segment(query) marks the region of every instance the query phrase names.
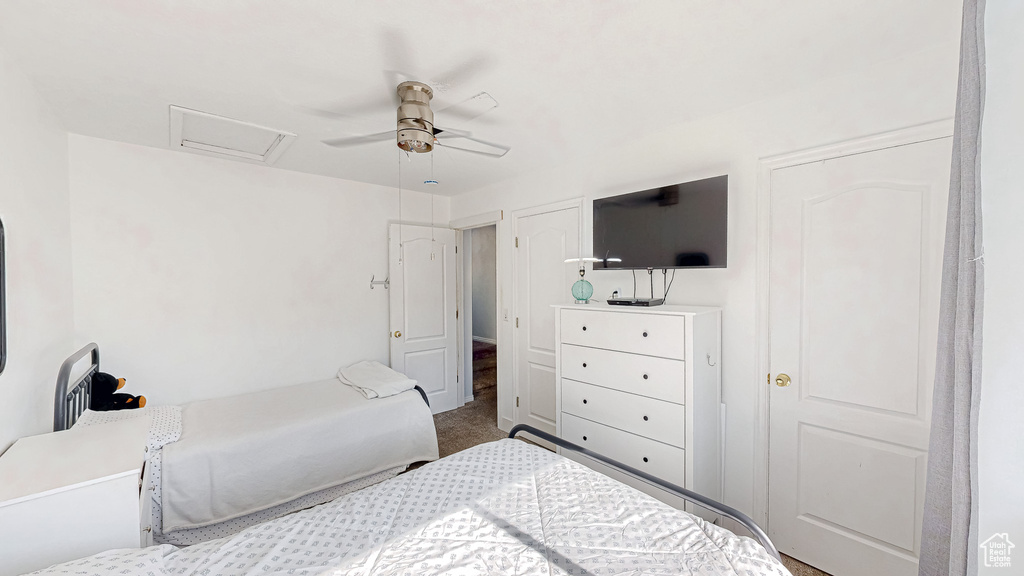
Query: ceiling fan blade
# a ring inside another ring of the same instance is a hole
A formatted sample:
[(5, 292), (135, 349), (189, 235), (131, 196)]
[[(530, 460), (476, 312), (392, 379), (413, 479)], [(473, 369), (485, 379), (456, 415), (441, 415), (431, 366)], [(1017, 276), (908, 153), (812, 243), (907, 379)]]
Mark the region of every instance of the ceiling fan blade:
[(446, 87), (456, 87), (468, 85), (471, 80), (490, 67), (491, 63), (491, 57), (484, 54), (477, 54), (439, 76), (432, 78), (437, 83)]
[(448, 129), (442, 129), (442, 134), (435, 135), (435, 144), (442, 147), (457, 150), (479, 154), (491, 157), (499, 158), (505, 155), (511, 147), (486, 141), (469, 136), (467, 132)]
[(383, 132), (374, 134), (359, 136), (353, 136), (321, 140), (323, 144), (337, 148), (342, 148), (366, 144), (383, 141), (392, 140), (396, 138), (396, 130), (390, 130)]
[[(393, 113), (401, 101), (395, 88), (402, 82), (413, 79), (407, 74), (394, 69), (384, 69), (382, 73), (382, 93), (387, 95), (387, 100), (377, 97), (370, 100), (353, 104), (340, 102), (336, 100), (309, 105), (292, 105), (298, 110), (307, 114), (329, 119), (351, 119), (369, 115)], [(412, 62), (414, 53), (410, 45), (399, 31), (394, 29), (386, 29), (381, 32), (379, 40), (380, 51), (385, 55), (384, 61), (392, 68), (408, 68)]]
[(384, 27), (380, 33), (380, 49), (384, 57), (383, 62), (391, 66), (407, 68), (413, 67), (415, 56), (417, 52), (406, 38), (405, 34), (397, 28), (389, 27)]
[(457, 118), (466, 121), (474, 119), (492, 110), (498, 106), (498, 102), (489, 94), (485, 92), (484, 91), (458, 103), (436, 110), (434, 114), (440, 114), (445, 117)]
[(435, 145), (442, 148), (461, 151), (496, 158), (501, 158), (511, 149), (506, 147), (501, 148), (497, 148), (493, 151), (487, 151), (476, 149), (465, 148), (436, 142)]
[(363, 120), (368, 116), (381, 116), (389, 113), (393, 113), (398, 104), (397, 93), (393, 89), (388, 92), (395, 98), (393, 106), (391, 102), (380, 97), (354, 104), (341, 102), (337, 100), (319, 103), (301, 104), (289, 104), (292, 108), (304, 114), (332, 120)]
[(347, 119), (352, 116), (349, 114), (329, 110), (310, 106), (300, 105), (293, 105), (293, 108), (305, 114), (333, 120)]
[(387, 89), (389, 96), (389, 104), (392, 109), (397, 108), (401, 103), (401, 99), (398, 94), (397, 88), (401, 83), (415, 79), (413, 77), (400, 71), (390, 70), (383, 70), (384, 79), (384, 83)]
[(403, 32), (395, 28), (384, 28), (380, 34), (380, 49), (383, 56), (383, 61), (387, 67), (383, 70), (384, 84), (394, 108), (400, 104), (401, 100), (397, 93), (397, 86), (404, 81), (419, 80), (402, 71), (416, 71), (415, 64), (415, 57), (418, 52), (408, 40)]
[(450, 128), (433, 127), (433, 131), (435, 139), (440, 138), (469, 137), (473, 136), (472, 133), (467, 131)]

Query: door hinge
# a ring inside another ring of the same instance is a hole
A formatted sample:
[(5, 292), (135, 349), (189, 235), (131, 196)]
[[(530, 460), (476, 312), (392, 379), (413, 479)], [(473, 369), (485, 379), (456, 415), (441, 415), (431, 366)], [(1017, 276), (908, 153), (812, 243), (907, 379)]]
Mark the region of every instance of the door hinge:
[(520, 318), (516, 317), (515, 322), (515, 327), (518, 328), (519, 326), (519, 319)]
[(457, 255), (458, 251), (458, 246), (456, 246), (455, 248), (455, 252)]
[(500, 219), (503, 220), (503, 210), (501, 210), (500, 213)]
[(456, 313), (456, 317), (458, 320), (459, 316), (459, 310), (457, 310)]
[(518, 248), (519, 246), (519, 244), (518, 237), (515, 237), (515, 247)]
[(771, 375), (769, 372), (766, 377), (766, 382), (770, 387), (771, 383)]
[(516, 400), (516, 406), (518, 409), (519, 405), (519, 398), (517, 395)]

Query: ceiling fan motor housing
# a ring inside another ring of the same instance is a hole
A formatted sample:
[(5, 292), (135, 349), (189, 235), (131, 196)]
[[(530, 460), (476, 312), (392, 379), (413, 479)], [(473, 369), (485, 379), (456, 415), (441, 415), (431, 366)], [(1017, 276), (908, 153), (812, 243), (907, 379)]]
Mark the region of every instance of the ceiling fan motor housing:
[(432, 89), (424, 83), (410, 81), (399, 84), (397, 90), (401, 100), (397, 113), (397, 144), (400, 149), (410, 152), (425, 153), (432, 151), (434, 140), (433, 115), (429, 103), (432, 97)]

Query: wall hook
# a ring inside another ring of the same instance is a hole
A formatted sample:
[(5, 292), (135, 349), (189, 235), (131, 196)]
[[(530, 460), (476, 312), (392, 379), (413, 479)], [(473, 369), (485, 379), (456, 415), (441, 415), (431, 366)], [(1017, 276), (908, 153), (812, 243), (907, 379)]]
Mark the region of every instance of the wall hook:
[(390, 279), (389, 275), (384, 281), (375, 281), (375, 275), (371, 275), (370, 288), (372, 291), (376, 285), (383, 285), (385, 289), (389, 289), (390, 285)]
[(708, 365), (711, 366), (716, 366), (717, 363), (714, 363), (712, 362), (710, 353), (708, 353), (707, 355), (706, 353)]

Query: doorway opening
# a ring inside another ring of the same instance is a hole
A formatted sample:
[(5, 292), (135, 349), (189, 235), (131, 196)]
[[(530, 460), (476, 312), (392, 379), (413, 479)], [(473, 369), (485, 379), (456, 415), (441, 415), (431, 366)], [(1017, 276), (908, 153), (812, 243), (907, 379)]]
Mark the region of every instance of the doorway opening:
[(439, 450), (442, 457), (482, 443), (504, 438), (506, 434), (498, 428), (498, 317), (496, 224), (463, 229), (460, 250), (462, 257), (462, 294), (460, 301), (462, 341), (461, 350), (462, 395), (466, 403), (455, 410), (435, 415), (435, 426), (438, 436)]
[(471, 260), (471, 277), (467, 273), (467, 279), (471, 286), (471, 312), (472, 368), (471, 377), (467, 379), (466, 399), (485, 401), (493, 405), (496, 415), (497, 366), (497, 299), (496, 256), (496, 226), (492, 225), (469, 230), (465, 234), (470, 237), (471, 250), (467, 255)]

